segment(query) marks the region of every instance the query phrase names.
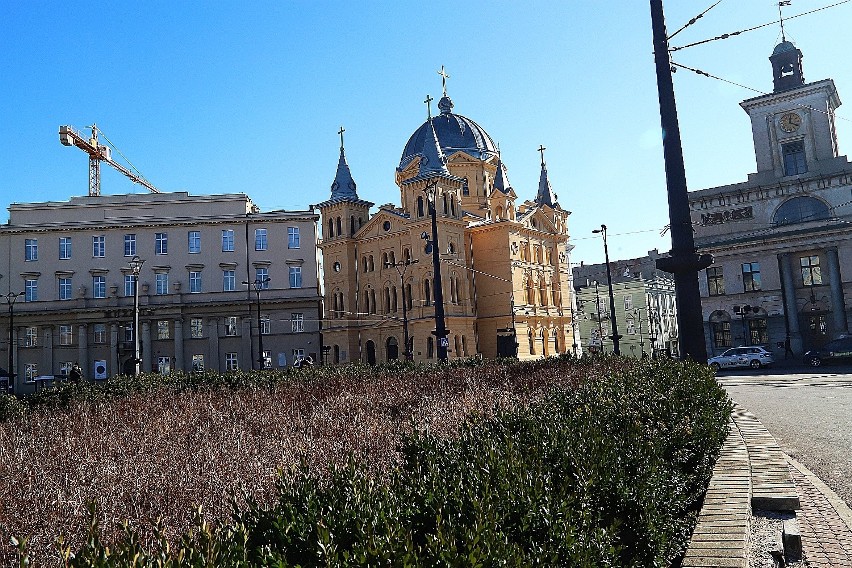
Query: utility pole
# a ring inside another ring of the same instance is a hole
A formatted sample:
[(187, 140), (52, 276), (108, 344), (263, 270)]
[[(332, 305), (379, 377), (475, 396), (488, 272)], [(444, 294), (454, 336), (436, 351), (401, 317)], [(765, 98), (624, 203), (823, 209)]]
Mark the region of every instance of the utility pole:
[(441, 276), (440, 253), (438, 242), (436, 214), (437, 202), (437, 181), (431, 181), (424, 189), (427, 198), (431, 220), (431, 238), (430, 243), (433, 262), (433, 288), (436, 328), (434, 333), (436, 337), (438, 359), (445, 362), (448, 358), (448, 349), (449, 343), (447, 338), (448, 332), (446, 328)]
[(133, 305), (134, 317), (133, 337), (134, 341), (134, 376), (138, 376), (140, 373), (141, 358), (139, 320), (140, 309), (139, 302), (139, 276), (145, 261), (138, 256), (134, 256), (130, 262), (130, 267), (133, 277), (134, 303)]
[(16, 293), (10, 292), (3, 296), (7, 302), (9, 310), (9, 331), (8, 354), (8, 388), (13, 394), (15, 391), (15, 379), (16, 375), (13, 368), (14, 360), (14, 353), (13, 349), (14, 343), (14, 304), (17, 299), (25, 293), (23, 292)]
[(712, 264), (712, 255), (696, 253), (688, 200), (686, 178), (669, 55), (662, 0), (650, 0), (654, 52), (658, 89), (672, 244), (671, 257), (657, 259), (656, 264), (659, 269), (673, 274), (676, 286), (677, 319), (681, 358), (688, 358), (706, 364), (707, 358), (700, 293), (698, 283), (698, 272)]
[(610, 316), (612, 327), (611, 331), (612, 333), (611, 337), (613, 344), (613, 353), (620, 356), (620, 349), (619, 340), (623, 337), (618, 334), (616, 313), (610, 263), (608, 254), (607, 235), (607, 229), (606, 225), (602, 224), (600, 229), (593, 230), (592, 233), (601, 233), (603, 238), (605, 257), (609, 299), (611, 316)]
[(405, 275), (409, 266), (420, 261), (407, 258), (402, 261), (393, 263), (389, 262), (385, 263), (385, 268), (394, 267), (397, 271), (400, 277), (402, 296), (403, 322), (404, 345), (405, 361), (413, 361), (413, 353), (409, 346), (410, 342), (409, 335), (409, 331), (407, 315), (407, 304), (408, 298), (405, 289)]

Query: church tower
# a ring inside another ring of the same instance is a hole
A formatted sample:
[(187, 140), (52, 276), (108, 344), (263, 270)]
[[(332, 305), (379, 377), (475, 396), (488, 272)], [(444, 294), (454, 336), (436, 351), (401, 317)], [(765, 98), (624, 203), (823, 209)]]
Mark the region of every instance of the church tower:
[(348, 320), (357, 319), (357, 287), (349, 285), (358, 279), (358, 260), (356, 235), (369, 218), (369, 210), (373, 203), (358, 198), (355, 183), (345, 157), (343, 138), (344, 128), (340, 128), (340, 155), (335, 178), (331, 186), (330, 199), (315, 205), (321, 213), (321, 240), (318, 246), (322, 252), (324, 261), (323, 278), (324, 282), (325, 322), (323, 326), (326, 338), (336, 336), (335, 329), (342, 335), (333, 342), (325, 341), (326, 345), (334, 345), (337, 352), (329, 353), (328, 363), (337, 363), (348, 358), (348, 353), (358, 353), (357, 341), (346, 333)]

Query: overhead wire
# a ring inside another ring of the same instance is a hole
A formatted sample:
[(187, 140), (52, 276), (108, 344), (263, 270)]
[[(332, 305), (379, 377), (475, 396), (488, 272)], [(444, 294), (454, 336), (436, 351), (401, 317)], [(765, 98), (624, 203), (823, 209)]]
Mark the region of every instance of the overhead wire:
[(667, 41), (674, 37), (682, 31), (694, 24), (707, 13), (712, 9), (722, 2), (722, 0), (719, 0), (702, 12), (690, 20), (679, 29), (672, 34), (667, 37)]

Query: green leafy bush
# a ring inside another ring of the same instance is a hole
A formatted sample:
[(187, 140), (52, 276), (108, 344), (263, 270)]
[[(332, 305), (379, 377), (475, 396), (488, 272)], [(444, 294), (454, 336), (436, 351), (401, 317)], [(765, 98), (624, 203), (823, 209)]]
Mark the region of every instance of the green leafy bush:
[(101, 541), (94, 521), (86, 545), (74, 554), (66, 550), (66, 562), (71, 566), (427, 566), (668, 566), (684, 549), (719, 450), (726, 434), (730, 403), (707, 367), (670, 361), (567, 361), (563, 359), (511, 365), (511, 372), (546, 374), (550, 370), (585, 364), (598, 370), (574, 388), (558, 389), (531, 405), (468, 420), (457, 436), (447, 439), (419, 430), (406, 437), (400, 447), (401, 465), (378, 480), (354, 460), (322, 477), (306, 469), (280, 481), (276, 501), (262, 505), (246, 497), (247, 506), (235, 508), (233, 523), (213, 529), (197, 514), (194, 527), (172, 546), (162, 535), (146, 548), (131, 529), (110, 548)]

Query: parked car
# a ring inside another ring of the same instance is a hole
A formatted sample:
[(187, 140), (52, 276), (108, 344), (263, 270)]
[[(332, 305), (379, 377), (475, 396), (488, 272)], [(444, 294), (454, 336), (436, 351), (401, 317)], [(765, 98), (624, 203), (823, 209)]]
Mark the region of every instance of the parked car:
[(832, 341), (819, 348), (807, 351), (804, 356), (804, 360), (805, 364), (817, 367), (825, 363), (848, 361), (852, 360), (852, 337), (843, 337)]
[(750, 367), (755, 369), (770, 365), (775, 362), (772, 353), (761, 347), (757, 346), (749, 346), (747, 347), (735, 347), (727, 350), (720, 355), (713, 357), (708, 360), (708, 364), (716, 371), (722, 369), (744, 367)]

